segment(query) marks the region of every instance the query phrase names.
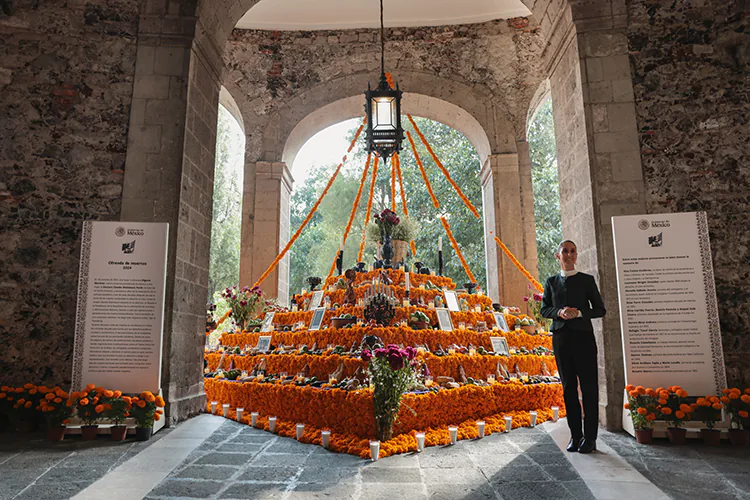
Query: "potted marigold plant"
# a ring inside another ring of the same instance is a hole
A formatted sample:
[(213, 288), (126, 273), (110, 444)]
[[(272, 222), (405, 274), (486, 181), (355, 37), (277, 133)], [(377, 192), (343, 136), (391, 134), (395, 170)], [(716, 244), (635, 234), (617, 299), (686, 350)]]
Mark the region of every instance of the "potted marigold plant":
[(649, 389), (639, 386), (628, 385), (625, 390), (628, 391), (628, 402), (624, 407), (630, 411), (631, 417), (634, 425), (637, 442), (641, 444), (651, 444), (653, 437), (652, 423), (656, 418), (656, 413), (658, 406), (657, 394), (654, 389)]
[(720, 398), (730, 415), (731, 427), (728, 432), (729, 438), (731, 443), (736, 446), (747, 446), (750, 441), (750, 388), (745, 389), (744, 394), (736, 387), (731, 389), (725, 389), (721, 392), (725, 394)]
[(38, 420), (38, 414), (36, 408), (43, 395), (39, 392), (38, 387), (30, 383), (26, 383), (23, 387), (19, 387), (12, 390), (13, 394), (11, 397), (12, 404), (10, 417), (16, 429), (22, 432), (32, 432), (37, 429)]
[(410, 346), (403, 349), (391, 343), (384, 348), (379, 343), (374, 350), (362, 349), (361, 358), (369, 363), (369, 372), (371, 381), (374, 385), (373, 400), (378, 439), (383, 443), (393, 437), (393, 425), (397, 417), (403, 393), (411, 387), (416, 381), (416, 349)]
[(122, 395), (121, 391), (118, 390), (113, 392), (112, 397), (109, 403), (110, 408), (106, 413), (106, 417), (114, 424), (111, 428), (111, 439), (114, 441), (122, 441), (126, 438), (127, 432), (127, 426), (123, 425), (131, 409), (131, 398)]
[(703, 422), (707, 427), (700, 429), (702, 439), (705, 444), (711, 446), (719, 446), (721, 437), (720, 430), (714, 429), (715, 423), (721, 420), (721, 416), (722, 404), (720, 400), (717, 396), (707, 396), (702, 398), (698, 398), (696, 403), (692, 404), (694, 418)]
[(688, 393), (679, 386), (672, 386), (667, 389), (659, 388), (656, 391), (658, 399), (659, 408), (659, 412), (664, 420), (671, 424), (667, 429), (669, 441), (674, 444), (685, 444), (687, 430), (682, 427), (685, 421), (690, 419), (692, 409), (686, 400)]
[(66, 426), (70, 421), (70, 417), (73, 415), (74, 409), (66, 404), (70, 395), (59, 387), (49, 389), (43, 386), (38, 389), (44, 396), (40, 401), (36, 409), (42, 413), (47, 423), (47, 436), (49, 441), (63, 441), (66, 430)]
[[(83, 391), (75, 392), (70, 395), (69, 404), (75, 407), (77, 416), (82, 420), (81, 432), (83, 440), (95, 440), (97, 436), (98, 428), (97, 422), (104, 417), (104, 412), (109, 409), (109, 398), (113, 393), (93, 384), (88, 384)], [(110, 394), (108, 398), (105, 393)]]
[(139, 396), (131, 398), (131, 408), (130, 413), (136, 422), (136, 440), (141, 441), (145, 441), (150, 439), (152, 434), (154, 422), (160, 420), (165, 402), (161, 396), (155, 396), (151, 391), (144, 391)]

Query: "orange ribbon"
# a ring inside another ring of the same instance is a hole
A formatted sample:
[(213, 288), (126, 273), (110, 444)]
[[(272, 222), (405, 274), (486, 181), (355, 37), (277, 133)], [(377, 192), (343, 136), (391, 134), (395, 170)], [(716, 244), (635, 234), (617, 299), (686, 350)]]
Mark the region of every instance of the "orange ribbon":
[(410, 133), (407, 130), (406, 134), (412, 148), (415, 159), (426, 185), (428, 191), (435, 207), (435, 208), (439, 209), (440, 205), (433, 191), (425, 170), (421, 160), (418, 154), (413, 140)]
[(477, 283), (476, 279), (473, 274), (469, 268), (467, 263), (463, 256), (453, 235), (449, 225), (447, 221), (444, 217), (439, 217), (442, 223), (448, 237), (469, 279), (473, 283)]
[(527, 279), (532, 285), (535, 289), (541, 293), (544, 293), (544, 288), (531, 274), (517, 259), (501, 240), (496, 236), (494, 236), (495, 241), (499, 245), (501, 249), (505, 254), (518, 269)]

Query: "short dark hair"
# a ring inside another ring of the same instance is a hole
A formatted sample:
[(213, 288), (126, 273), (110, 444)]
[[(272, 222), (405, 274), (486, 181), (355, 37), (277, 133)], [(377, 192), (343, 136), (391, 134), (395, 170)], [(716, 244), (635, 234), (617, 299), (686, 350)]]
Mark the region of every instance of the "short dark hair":
[(563, 240), (558, 246), (556, 253), (559, 253), (565, 243), (572, 243), (577, 250), (577, 244), (571, 240)]

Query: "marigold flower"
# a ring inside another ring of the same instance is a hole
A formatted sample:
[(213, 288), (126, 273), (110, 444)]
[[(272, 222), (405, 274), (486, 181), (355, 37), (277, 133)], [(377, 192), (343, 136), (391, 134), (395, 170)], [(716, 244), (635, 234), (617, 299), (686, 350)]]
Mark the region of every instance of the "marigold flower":
[(7, 396), (8, 395), (4, 392), (2, 393), (0, 393), (0, 399), (5, 399)]
[(663, 415), (668, 415), (672, 414), (672, 409), (668, 407), (662, 407), (660, 410)]
[(27, 401), (24, 405), (25, 408), (28, 409), (32, 407), (32, 403), (31, 401)]
[(122, 396), (122, 392), (118, 390), (117, 390), (113, 392), (113, 397), (116, 398), (120, 398)]
[(96, 413), (102, 413), (104, 410), (104, 406), (102, 405), (97, 405), (94, 410), (95, 410)]
[(727, 396), (722, 396), (720, 399), (721, 402), (725, 404), (728, 404), (730, 402), (730, 398)]
[(725, 388), (721, 390), (722, 393), (726, 395), (729, 394), (730, 390), (731, 389)]
[(68, 419), (66, 419), (61, 422), (64, 424), (69, 424), (70, 422), (70, 420)]
[(675, 413), (675, 417), (680, 420), (684, 419), (686, 415), (683, 411), (677, 410)]
[(54, 398), (54, 403), (58, 403), (58, 404), (62, 402), (62, 399), (60, 398)]
[(663, 405), (664, 405), (668, 402), (667, 401), (666, 399), (661, 399), (657, 400), (658, 404)]
[(644, 394), (646, 393), (646, 389), (642, 386), (638, 385), (640, 386), (636, 386), (635, 391), (639, 394)]
[(750, 404), (750, 395), (742, 395), (740, 398), (742, 402), (747, 403), (745, 404)]
[(140, 400), (136, 403), (139, 408), (144, 408), (146, 405), (146, 401), (142, 400)]
[(722, 408), (722, 404), (718, 402), (712, 405), (712, 408), (716, 410), (721, 410)]
[(55, 398), (55, 394), (51, 393), (47, 393), (45, 396), (46, 401), (47, 400), (51, 400)]
[(631, 397), (636, 398), (640, 395), (639, 394), (637, 390), (634, 390), (629, 393), (629, 394)]
[(748, 412), (744, 410), (740, 410), (738, 413), (739, 416), (743, 418), (748, 418)]
[(653, 413), (649, 413), (645, 418), (650, 421), (654, 421), (656, 419), (656, 415)]
[(83, 398), (79, 400), (80, 405), (83, 406), (87, 406), (90, 402), (88, 398)]
[(625, 390), (629, 392), (633, 391), (635, 388), (635, 386), (631, 384), (627, 384), (629, 385), (626, 385)]
[(157, 396), (155, 400), (157, 406), (162, 407), (166, 406), (165, 405), (165, 402), (162, 396)]
[(630, 405), (629, 403), (625, 403), (624, 406), (625, 409), (630, 409)]
[(744, 392), (746, 392), (744, 393), (750, 395), (750, 387), (746, 388)]
[(86, 392), (94, 390), (96, 388), (95, 384), (89, 384), (85, 387), (84, 391), (86, 391)]
[(683, 403), (683, 404), (680, 405), (680, 410), (683, 412), (688, 413), (692, 411), (692, 408), (688, 405)]
[(641, 415), (646, 415), (648, 412), (646, 408), (642, 407), (641, 407), (637, 409), (637, 413)]
[(107, 398), (112, 398), (114, 394), (113, 391), (109, 390), (105, 390), (104, 392), (103, 390), (103, 395)]
[(156, 414), (154, 416), (154, 420), (157, 421), (159, 421), (161, 419), (160, 415)]
[(676, 393), (679, 397), (684, 398), (688, 396), (688, 395), (687, 391), (681, 389), (677, 391), (676, 392)]

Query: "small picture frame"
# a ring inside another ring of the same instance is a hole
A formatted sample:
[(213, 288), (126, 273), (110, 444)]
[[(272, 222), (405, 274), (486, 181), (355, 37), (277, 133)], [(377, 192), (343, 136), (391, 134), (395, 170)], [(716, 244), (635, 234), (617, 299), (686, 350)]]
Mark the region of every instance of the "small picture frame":
[(268, 352), (269, 348), (270, 350), (271, 340), (272, 336), (268, 335), (270, 336), (260, 336), (256, 347), (259, 352), (264, 352), (262, 353)]
[(317, 290), (315, 291), (314, 291), (310, 301), (309, 309), (307, 310), (313, 310), (319, 308), (322, 302), (323, 297), (324, 293), (322, 290)]
[(494, 352), (502, 355), (509, 356), (509, 349), (507, 341), (505, 337), (490, 337), (491, 344)]
[(436, 308), (436, 312), (438, 320), (440, 330), (445, 331), (453, 331), (453, 326), (450, 314), (450, 311), (446, 308)]
[(449, 311), (457, 312), (461, 311), (459, 305), (456, 292), (452, 290), (447, 289), (443, 289), (444, 299), (445, 297), (446, 306)]
[(260, 332), (269, 332), (273, 331), (273, 320), (275, 313), (276, 312), (268, 312), (265, 316), (261, 328)]
[(326, 310), (324, 307), (319, 307), (314, 309), (314, 312), (311, 321), (310, 325), (309, 330), (313, 331), (314, 330), (320, 330), (322, 323)]
[(493, 314), (497, 328), (503, 331), (509, 331), (509, 326), (508, 328), (507, 322), (503, 313), (499, 312), (494, 312)]

